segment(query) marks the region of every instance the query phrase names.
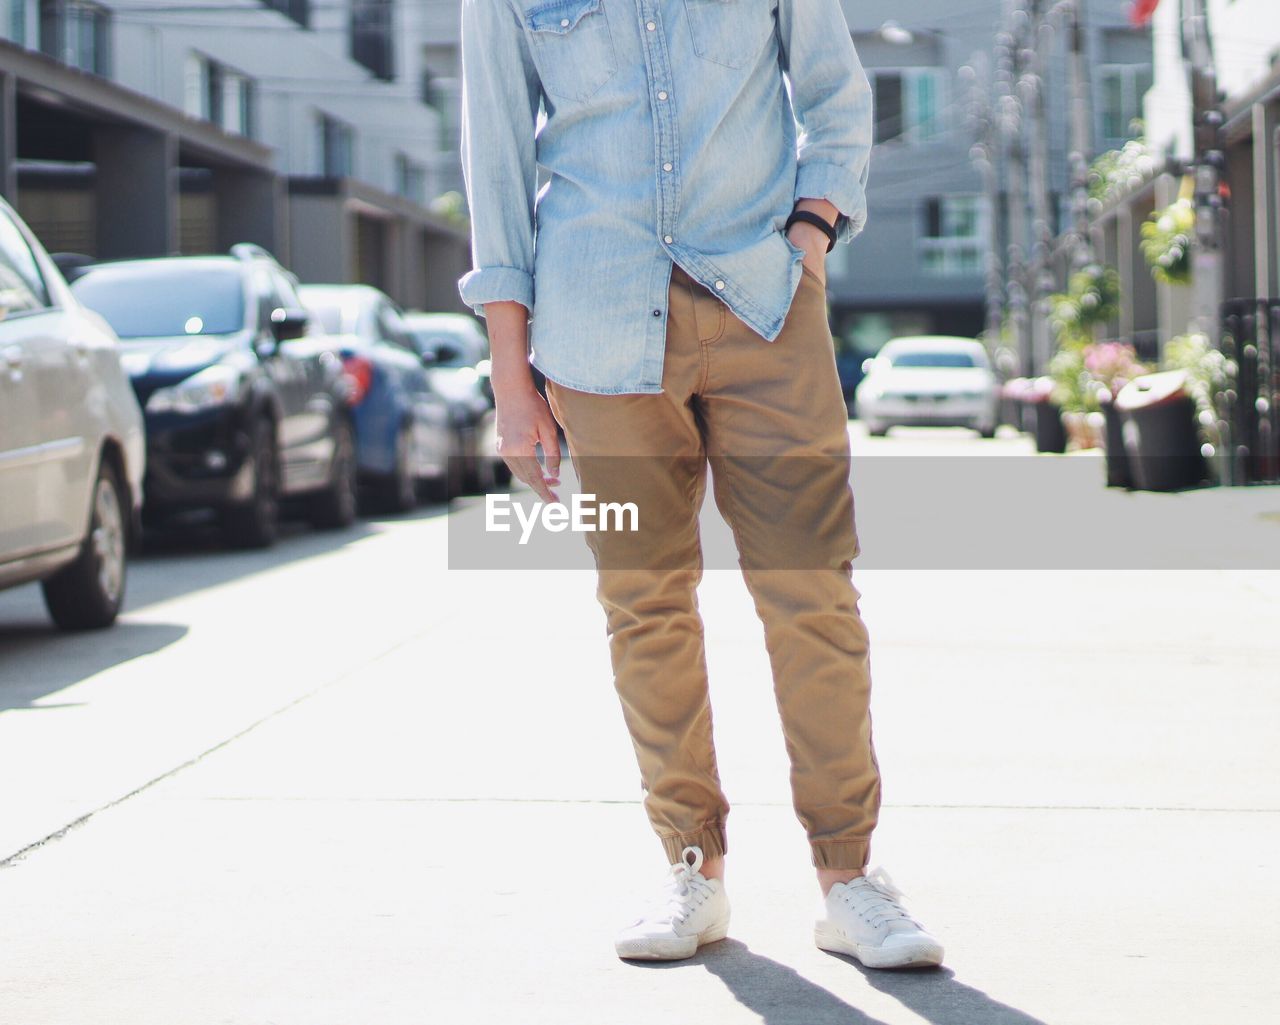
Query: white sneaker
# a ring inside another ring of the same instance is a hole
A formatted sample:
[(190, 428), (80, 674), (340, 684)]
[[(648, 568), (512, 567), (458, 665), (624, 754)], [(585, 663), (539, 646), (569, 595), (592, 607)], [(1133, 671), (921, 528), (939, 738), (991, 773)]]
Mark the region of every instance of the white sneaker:
[(671, 866), (671, 874), (653, 908), (619, 933), (615, 945), (620, 958), (651, 960), (677, 960), (691, 957), (700, 945), (722, 939), (727, 935), (730, 913), (728, 901), (722, 882), (705, 878), (699, 873), (704, 859), (700, 847), (687, 847), (682, 852), (681, 861)]
[(825, 898), (826, 916), (815, 924), (815, 941), (820, 948), (853, 956), (868, 968), (895, 968), (933, 966), (942, 964), (944, 951), (940, 942), (924, 930), (922, 925), (908, 914), (900, 901), (904, 895), (893, 883), (882, 867), (846, 883), (836, 883)]

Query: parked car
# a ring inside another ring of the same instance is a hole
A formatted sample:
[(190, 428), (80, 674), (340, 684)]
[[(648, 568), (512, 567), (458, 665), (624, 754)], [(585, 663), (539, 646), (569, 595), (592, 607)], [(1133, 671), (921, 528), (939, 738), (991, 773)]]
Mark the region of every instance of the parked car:
[(421, 356), (416, 351), (399, 307), (383, 292), (365, 285), (304, 285), (300, 290), (302, 301), (328, 333), (354, 386), (350, 397), (356, 429), (358, 464), (362, 482), (384, 506), (400, 512), (416, 505), (419, 493), (438, 500), (449, 500), (459, 485), (450, 468), (462, 445), (453, 428), (449, 404), (433, 390)]
[(987, 437), (993, 437), (997, 423), (997, 384), (983, 346), (974, 340), (942, 336), (917, 336), (892, 339), (864, 367), (866, 375), (856, 391), (856, 412), (872, 436), (882, 436), (894, 425), (967, 426)]
[(340, 361), (320, 332), (313, 331), (292, 277), (265, 250), (242, 244), (227, 255), (146, 259), (96, 264), (81, 268), (71, 288), (85, 304), (101, 312), (122, 339), (125, 366), (145, 412), (148, 453), (145, 511), (149, 522), (194, 509), (215, 509), (232, 544), (260, 548), (275, 541), (281, 501), (293, 500), (318, 527), (337, 528), (351, 524), (357, 512), (354, 430), (346, 400), (348, 386)]
[(0, 201), (0, 589), (40, 579), (47, 608), (58, 627), (74, 629), (102, 628), (114, 622), (124, 597), (128, 547), (141, 508), (145, 453), (142, 415), (121, 365), (118, 341), (106, 322), (79, 304), (51, 259), (9, 206)]
[(490, 355), (486, 335), (475, 318), (465, 314), (441, 313), (409, 313), (405, 318), (417, 350), (429, 362), (432, 386), (451, 403), (456, 421), (463, 426), (463, 477), (468, 490), (486, 492), (496, 485), (505, 485), (511, 481), (511, 471), (497, 453), (494, 401), (489, 378)]

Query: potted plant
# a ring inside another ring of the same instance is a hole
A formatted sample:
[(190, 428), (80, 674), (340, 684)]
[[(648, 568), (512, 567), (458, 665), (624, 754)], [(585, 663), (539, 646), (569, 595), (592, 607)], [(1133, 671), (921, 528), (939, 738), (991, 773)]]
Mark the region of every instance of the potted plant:
[(1086, 450), (1099, 447), (1102, 440), (1094, 418), (1099, 412), (1097, 391), (1087, 371), (1084, 358), (1085, 346), (1071, 345), (1059, 350), (1050, 362), (1049, 375), (1053, 382), (1052, 400), (1059, 407), (1066, 434), (1068, 450)]
[(1166, 285), (1183, 286), (1191, 281), (1191, 251), (1195, 234), (1195, 211), (1191, 198), (1181, 197), (1164, 209), (1153, 212), (1141, 227), (1141, 250), (1155, 280)]
[(1166, 344), (1163, 363), (1166, 370), (1183, 370), (1186, 375), (1186, 389), (1193, 401), (1196, 428), (1202, 451), (1212, 468), (1213, 475), (1218, 482), (1225, 483), (1230, 479), (1229, 454), (1224, 443), (1225, 423), (1218, 410), (1224, 396), (1232, 387), (1238, 372), (1237, 364), (1213, 346), (1209, 338), (1200, 332), (1174, 337)]
[[(1067, 291), (1050, 296), (1051, 325), (1060, 349), (1050, 362), (1047, 394), (1041, 394), (1042, 402), (1051, 408), (1037, 407), (1036, 425), (1038, 451), (1066, 451), (1069, 436), (1075, 448), (1095, 448), (1100, 440), (1099, 405), (1082, 357), (1085, 349), (1092, 342), (1096, 328), (1116, 316), (1119, 299), (1119, 277), (1114, 269), (1098, 264), (1090, 264), (1073, 273), (1069, 279)], [(1065, 420), (1055, 429), (1049, 421), (1054, 418)]]
[(1084, 369), (1094, 388), (1102, 421), (1103, 447), (1106, 454), (1106, 483), (1112, 487), (1132, 487), (1132, 475), (1123, 441), (1120, 416), (1114, 405), (1114, 397), (1130, 381), (1148, 372), (1148, 368), (1138, 361), (1132, 344), (1113, 342), (1091, 343), (1082, 350)]

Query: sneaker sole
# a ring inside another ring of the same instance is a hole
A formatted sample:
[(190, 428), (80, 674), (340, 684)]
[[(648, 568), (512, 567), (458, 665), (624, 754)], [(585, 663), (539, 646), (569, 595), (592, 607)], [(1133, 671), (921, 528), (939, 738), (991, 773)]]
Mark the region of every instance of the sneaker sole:
[(815, 943), (821, 949), (854, 957), (866, 967), (885, 969), (939, 966), (943, 962), (944, 950), (940, 944), (924, 940), (886, 950), (878, 947), (856, 943), (847, 939), (824, 922), (818, 922), (815, 927)]
[(669, 961), (686, 959), (693, 956), (701, 946), (724, 939), (728, 931), (728, 922), (710, 928), (701, 933), (690, 936), (673, 939), (642, 939), (615, 942), (615, 947), (619, 958), (631, 960)]

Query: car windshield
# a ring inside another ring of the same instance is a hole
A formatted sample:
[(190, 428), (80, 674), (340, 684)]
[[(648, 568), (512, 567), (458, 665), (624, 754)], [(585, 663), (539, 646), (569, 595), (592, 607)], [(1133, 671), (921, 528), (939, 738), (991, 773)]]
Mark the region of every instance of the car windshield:
[(237, 266), (185, 265), (171, 264), (98, 266), (74, 282), (71, 289), (83, 303), (103, 316), (122, 339), (164, 338), (231, 334), (245, 328), (245, 300), (240, 270)]
[(318, 300), (309, 296), (304, 298), (304, 305), (322, 327), (325, 333), (331, 335), (345, 334), (344, 327), (343, 305), (335, 301)]
[(476, 339), (460, 332), (455, 332), (434, 328), (413, 330), (414, 340), (420, 352), (437, 350), (441, 345), (450, 347), (454, 352), (452, 358), (440, 361), (437, 366), (447, 368), (471, 367), (484, 358), (483, 348)]
[(298, 291), (303, 304), (327, 335), (354, 335), (362, 333), (360, 329), (362, 315), (368, 308), (368, 303), (362, 300), (359, 290), (342, 288), (334, 289), (324, 286), (304, 286)]
[(955, 351), (920, 351), (916, 350), (895, 354), (890, 357), (891, 365), (896, 368), (901, 367), (924, 368), (971, 368), (977, 365), (972, 355), (968, 353)]

